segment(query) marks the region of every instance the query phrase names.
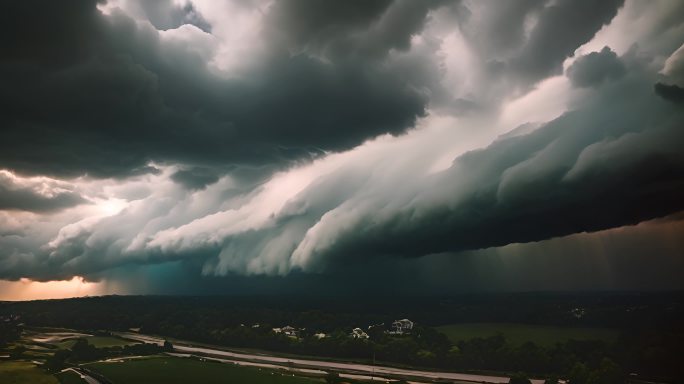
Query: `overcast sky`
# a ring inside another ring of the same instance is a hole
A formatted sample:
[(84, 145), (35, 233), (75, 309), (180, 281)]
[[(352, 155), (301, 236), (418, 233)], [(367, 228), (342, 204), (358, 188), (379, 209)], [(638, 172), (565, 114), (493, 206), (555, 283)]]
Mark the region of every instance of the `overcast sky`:
[(0, 286), (0, 299), (115, 293), (449, 293), (478, 291), (683, 289), (684, 281), (684, 1), (555, 0), (483, 1), (352, 0), (102, 1), (77, 0), (64, 2), (20, 1), (6, 4), (0, 15)]

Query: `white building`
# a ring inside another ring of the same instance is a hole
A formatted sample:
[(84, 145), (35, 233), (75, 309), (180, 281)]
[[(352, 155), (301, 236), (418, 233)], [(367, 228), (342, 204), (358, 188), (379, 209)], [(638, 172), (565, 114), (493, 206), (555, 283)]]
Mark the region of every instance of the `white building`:
[(409, 333), (411, 332), (414, 326), (413, 322), (407, 319), (400, 319), (402, 320), (397, 320), (392, 323), (392, 330), (389, 334), (397, 334), (399, 335)]
[(298, 329), (288, 325), (284, 327), (280, 328), (272, 328), (272, 331), (277, 334), (283, 334), (290, 337), (297, 338), (299, 337), (299, 333), (301, 329)]
[(291, 326), (286, 326), (282, 328), (282, 333), (283, 333), (287, 336), (294, 337), (298, 337), (298, 330), (295, 328)]
[(365, 332), (360, 328), (354, 328), (350, 336), (356, 339), (368, 339), (369, 337), (367, 333)]

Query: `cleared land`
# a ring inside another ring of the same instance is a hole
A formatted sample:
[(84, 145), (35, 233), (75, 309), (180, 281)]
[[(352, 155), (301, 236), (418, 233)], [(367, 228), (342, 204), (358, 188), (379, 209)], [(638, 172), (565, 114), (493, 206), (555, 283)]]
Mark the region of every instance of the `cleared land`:
[(464, 323), (437, 327), (437, 330), (447, 335), (452, 342), (456, 342), (476, 338), (482, 338), (502, 334), (510, 344), (517, 345), (521, 345), (527, 342), (532, 342), (540, 346), (552, 346), (556, 343), (571, 340), (591, 340), (614, 341), (618, 335), (618, 331), (613, 329), (601, 328), (583, 328), (548, 326), (542, 326), (521, 324), (505, 323)]
[(195, 382), (204, 384), (247, 383), (258, 384), (262, 383), (285, 384), (306, 384), (321, 383), (322, 380), (285, 376), (273, 371), (261, 370), (254, 368), (242, 367), (221, 363), (204, 361), (188, 358), (162, 357), (155, 357), (143, 359), (133, 359), (117, 363), (101, 363), (87, 364), (88, 368), (100, 373), (115, 384), (146, 384), (158, 382), (168, 384), (182, 384)]
[(13, 361), (11, 362), (0, 362), (0, 383), (5, 384), (24, 384), (28, 383), (35, 384), (58, 384), (57, 379), (53, 376), (46, 373), (35, 365), (33, 363)]
[[(137, 344), (137, 342), (129, 340), (126, 340), (114, 337), (104, 336), (89, 336), (85, 338), (89, 344), (93, 345), (97, 348), (111, 347), (118, 346), (123, 346)], [(56, 344), (59, 348), (64, 349), (68, 349), (72, 347), (76, 341), (76, 339), (69, 339)]]

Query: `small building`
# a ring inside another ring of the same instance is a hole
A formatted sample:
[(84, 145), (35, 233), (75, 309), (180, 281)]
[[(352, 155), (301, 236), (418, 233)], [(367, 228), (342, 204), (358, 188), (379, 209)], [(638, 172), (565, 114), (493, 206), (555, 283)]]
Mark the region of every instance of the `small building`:
[(291, 337), (295, 338), (299, 337), (299, 330), (289, 325), (282, 328), (282, 333), (289, 337)]
[(369, 337), (369, 335), (360, 328), (354, 328), (350, 336), (356, 339), (368, 339)]
[(296, 338), (298, 338), (300, 330), (288, 325), (284, 327), (280, 328), (272, 328), (272, 331), (277, 334), (283, 334), (289, 337)]
[(395, 334), (399, 335), (406, 334), (411, 332), (414, 326), (413, 322), (407, 319), (400, 319), (402, 320), (397, 320), (392, 323), (392, 329), (390, 333), (391, 334)]

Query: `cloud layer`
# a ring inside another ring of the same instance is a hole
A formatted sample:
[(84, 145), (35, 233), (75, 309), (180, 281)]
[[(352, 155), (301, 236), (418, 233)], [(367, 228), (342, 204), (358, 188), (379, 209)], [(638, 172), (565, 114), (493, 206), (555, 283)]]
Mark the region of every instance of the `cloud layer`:
[[(681, 107), (683, 22), (667, 16), (684, 13), (682, 4), (663, 0), (645, 10), (638, 2), (531, 1), (505, 2), (360, 1), (329, 4), (320, 1), (246, 2), (158, 2), (154, 7), (142, 3), (77, 1), (39, 14), (30, 2), (15, 3), (1, 16), (6, 49), (0, 61), (1, 99), (0, 184), (0, 278), (69, 279), (75, 275), (104, 280), (127, 268), (160, 268), (176, 264), (193, 276), (284, 276), (302, 282), (319, 273), (340, 277), (359, 267), (386, 277), (406, 275), (405, 268), (478, 268), (477, 255), (483, 260), (529, 242), (570, 244), (588, 232), (605, 231), (673, 215), (684, 210), (684, 111)], [(682, 253), (681, 242), (665, 252)], [(9, 37), (16, 30), (23, 31), (21, 39)], [(652, 231), (637, 225), (632, 231)]]
[[(425, 113), (426, 98), (410, 83), (411, 73), (399, 73), (383, 62), (390, 50), (406, 47), (408, 38), (422, 26), (420, 22), (405, 23), (414, 10), (395, 10), (395, 6), (371, 7), (356, 5), (361, 22), (319, 5), (316, 18), (339, 18), (332, 39), (352, 38), (367, 42), (370, 34), (378, 34), (372, 45), (373, 55), (319, 52), (314, 41), (304, 41), (302, 36), (319, 36), (312, 31), (297, 36), (294, 27), (305, 28), (301, 20), (289, 20), (298, 7), (307, 6), (296, 2), (267, 7), (261, 39), (263, 48), (246, 69), (223, 72), (210, 63), (221, 47), (219, 38), (191, 24), (176, 25), (181, 21), (137, 20), (115, 7), (108, 16), (99, 12), (96, 1), (76, 1), (63, 5), (26, 2), (11, 3), (1, 20), (4, 51), (0, 75), (5, 86), (0, 96), (5, 139), (0, 147), (0, 161), (6, 167), (25, 173), (64, 176), (90, 175), (97, 177), (122, 176), (154, 171), (146, 166), (149, 161), (218, 166), (229, 164), (276, 164), (317, 155), (323, 151), (348, 149), (377, 134), (403, 132)], [(143, 15), (164, 13), (141, 5)], [(417, 16), (421, 22), (430, 7), (425, 3)], [(291, 47), (280, 43), (292, 33)], [(198, 15), (192, 6), (184, 12)]]

